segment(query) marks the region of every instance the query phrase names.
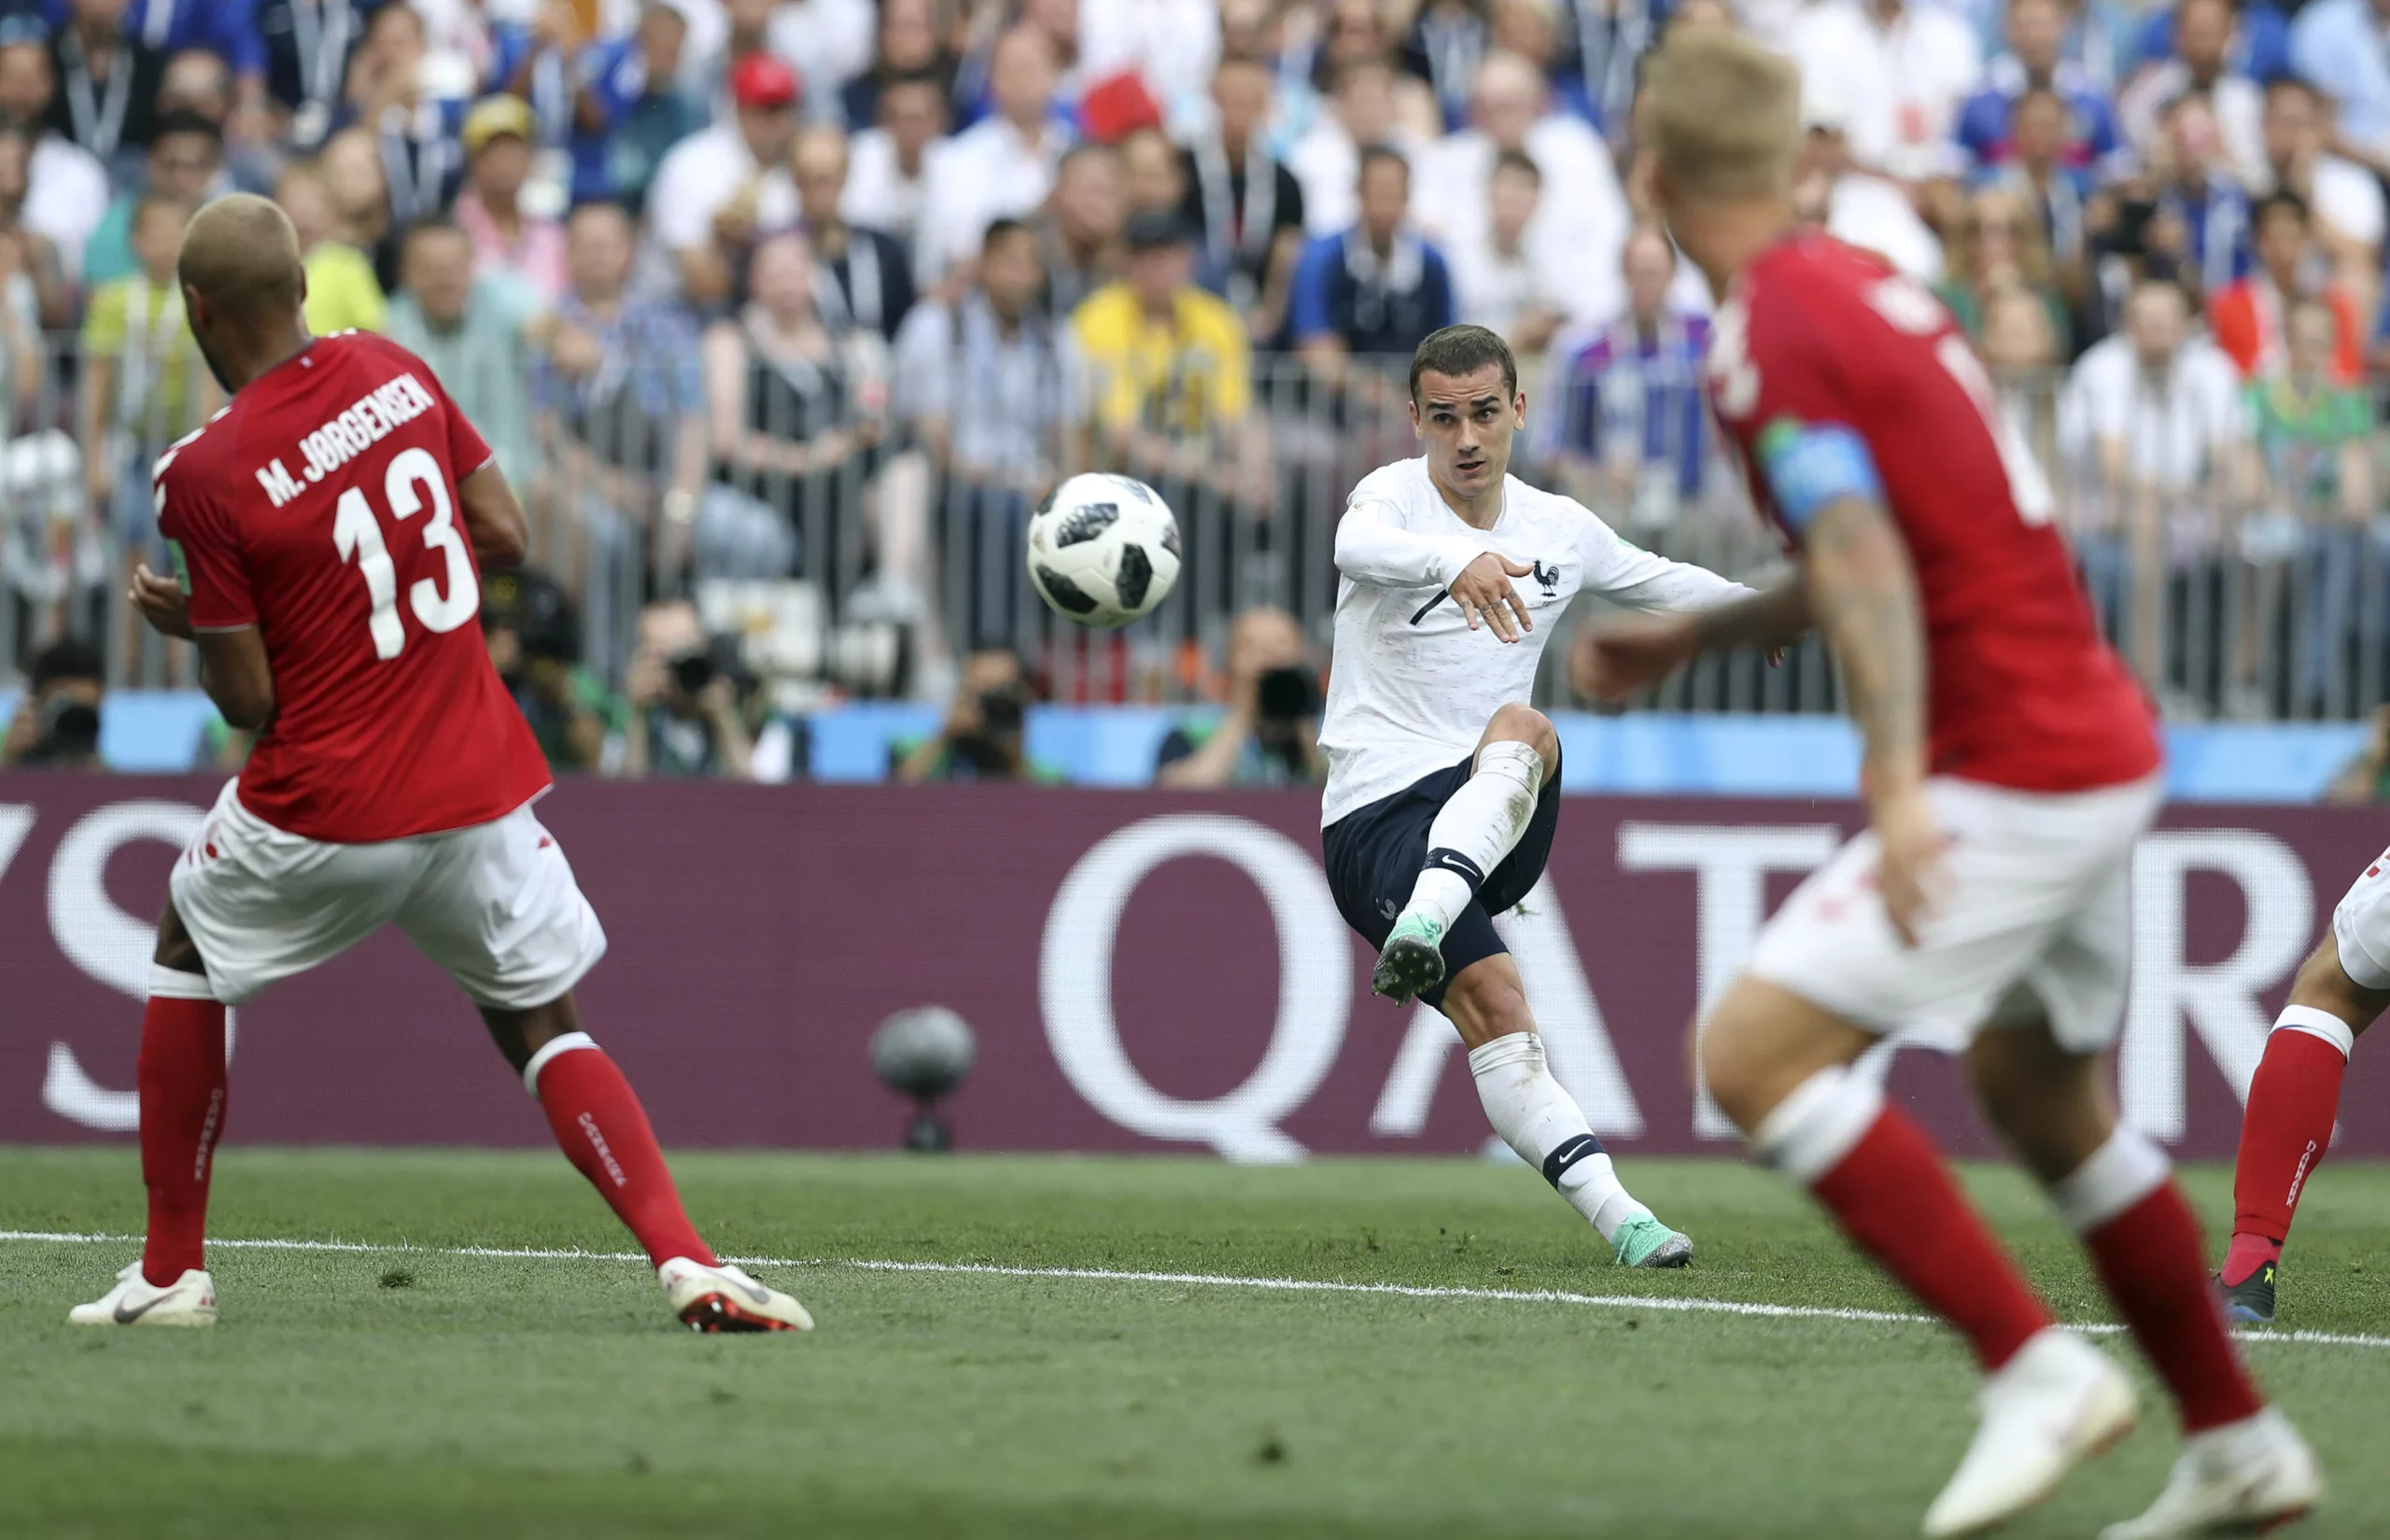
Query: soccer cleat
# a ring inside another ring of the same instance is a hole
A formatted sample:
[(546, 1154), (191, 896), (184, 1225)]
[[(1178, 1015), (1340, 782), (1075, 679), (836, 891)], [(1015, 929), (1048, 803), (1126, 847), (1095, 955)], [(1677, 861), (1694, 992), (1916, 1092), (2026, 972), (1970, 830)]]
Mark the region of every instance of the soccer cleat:
[(2223, 1291), (2225, 1310), (2228, 1320), (2236, 1324), (2271, 1325), (2275, 1319), (2276, 1289), (2276, 1263), (2269, 1261), (2261, 1264), (2237, 1285), (2223, 1285), (2219, 1276), (2219, 1285)]
[(2166, 1540), (2207, 1534), (2263, 1533), (2305, 1516), (2322, 1497), (2324, 1482), (2313, 1451), (2279, 1410), (2269, 1407), (2251, 1418), (2188, 1436), (2166, 1486), (2151, 1507), (2140, 1517), (2103, 1528), (2101, 1540)]
[(1420, 915), (1406, 913), (1397, 920), (1381, 952), (1372, 975), (1372, 992), (1401, 1003), (1441, 983), (1446, 973), (1440, 948), (1444, 927)]
[(1672, 1229), (1654, 1217), (1644, 1215), (1623, 1222), (1610, 1239), (1617, 1263), (1624, 1267), (1644, 1268), (1667, 1268), (1690, 1267), (1694, 1256), (1694, 1245), (1690, 1238)]
[(117, 1273), (117, 1284), (99, 1299), (70, 1309), (70, 1323), (103, 1325), (211, 1326), (218, 1323), (217, 1302), (210, 1273), (198, 1269), (186, 1270), (175, 1282), (162, 1288), (147, 1283), (138, 1259)]
[(684, 1256), (669, 1259), (658, 1268), (658, 1277), (676, 1317), (693, 1330), (705, 1333), (811, 1330), (815, 1322), (795, 1298), (756, 1282), (739, 1267), (725, 1265), (705, 1266)]
[(2046, 1499), (2073, 1467), (2087, 1456), (2103, 1451), (2132, 1430), (2137, 1415), (2131, 1383), (2103, 1352), (2063, 1328), (2048, 1327), (2034, 1335), (2005, 1365), (1988, 1378), (1977, 1396), (1982, 1421), (1958, 1469), (1926, 1514), (1922, 1533), (1929, 1537), (1966, 1535), (1990, 1529)]

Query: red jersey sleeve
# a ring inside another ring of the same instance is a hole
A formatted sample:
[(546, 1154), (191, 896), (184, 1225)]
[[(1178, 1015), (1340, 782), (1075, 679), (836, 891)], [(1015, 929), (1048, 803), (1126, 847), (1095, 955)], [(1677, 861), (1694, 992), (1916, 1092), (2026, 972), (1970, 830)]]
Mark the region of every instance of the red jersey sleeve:
[(1861, 426), (1861, 414), (1840, 354), (1826, 343), (1807, 308), (1776, 304), (1755, 317), (1737, 301), (1722, 310), (1718, 319), (1709, 370), (1718, 413), (1744, 463), (1755, 500), (1796, 541), (1817, 511), (1837, 498), (1855, 496), (1881, 501), (1882, 487)]
[(154, 471), (153, 493), (161, 535), (169, 542), (177, 579), (188, 597), (190, 618), (195, 630), (229, 631), (257, 624), (258, 613), (235, 520), (200, 487), (203, 479), (184, 474), (176, 467), (176, 453), (169, 452)]

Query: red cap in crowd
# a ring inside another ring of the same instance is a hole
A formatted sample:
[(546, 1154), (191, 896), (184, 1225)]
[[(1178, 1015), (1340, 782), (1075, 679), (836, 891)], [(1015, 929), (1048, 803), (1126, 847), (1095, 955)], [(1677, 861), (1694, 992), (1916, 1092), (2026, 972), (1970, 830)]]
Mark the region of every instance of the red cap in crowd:
[(776, 109), (793, 106), (801, 95), (801, 84), (795, 73), (784, 63), (769, 53), (757, 51), (741, 58), (730, 72), (728, 84), (735, 103), (742, 108)]

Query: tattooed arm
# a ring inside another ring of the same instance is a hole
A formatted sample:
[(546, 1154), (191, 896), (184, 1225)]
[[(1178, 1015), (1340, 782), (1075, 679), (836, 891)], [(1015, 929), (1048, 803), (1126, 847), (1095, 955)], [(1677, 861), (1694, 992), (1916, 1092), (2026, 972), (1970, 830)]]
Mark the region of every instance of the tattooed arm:
[(1804, 581), (1810, 609), (1840, 665), (1849, 705), (1864, 744), (1862, 784), (1882, 847), (1879, 881), (1889, 917), (1901, 938), (1913, 945), (1939, 885), (1939, 839), (1923, 796), (1927, 656), (1914, 576), (1903, 541), (1879, 503), (1870, 498), (1844, 496), (1818, 510), (1805, 533)]

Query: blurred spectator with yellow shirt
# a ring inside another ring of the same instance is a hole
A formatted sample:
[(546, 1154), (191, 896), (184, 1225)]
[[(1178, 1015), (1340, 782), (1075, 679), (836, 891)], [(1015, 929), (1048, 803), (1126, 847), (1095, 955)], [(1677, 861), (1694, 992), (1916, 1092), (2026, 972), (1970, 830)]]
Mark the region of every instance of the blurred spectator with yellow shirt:
[(290, 218), (298, 236), (308, 287), (302, 311), (309, 329), (319, 336), (350, 329), (381, 331), (387, 329), (387, 301), (370, 259), (351, 240), (339, 217), (322, 169), (314, 162), (299, 161), (287, 168), (275, 185), (275, 200)]
[[(91, 518), (112, 525), (120, 540), (126, 582), (135, 564), (158, 560), (150, 469), (169, 446), (203, 423), (223, 399), (190, 330), (176, 268), (190, 208), (160, 194), (147, 194), (134, 206), (131, 239), (141, 271), (96, 287), (89, 299), (81, 336), (84, 357), (77, 424), (85, 452), (85, 482)], [(126, 608), (127, 637), (137, 645), (141, 630), (136, 611)]]
[(1098, 289), (1078, 306), (1072, 322), (1102, 452), (1111, 464), (1143, 478), (1167, 483), (1163, 492), (1196, 485), (1230, 498), (1261, 498), (1266, 474), (1266, 446), (1253, 405), (1246, 326), (1225, 301), (1194, 285), (1193, 232), (1175, 214), (1151, 211), (1132, 217), (1126, 230), (1128, 277)]

